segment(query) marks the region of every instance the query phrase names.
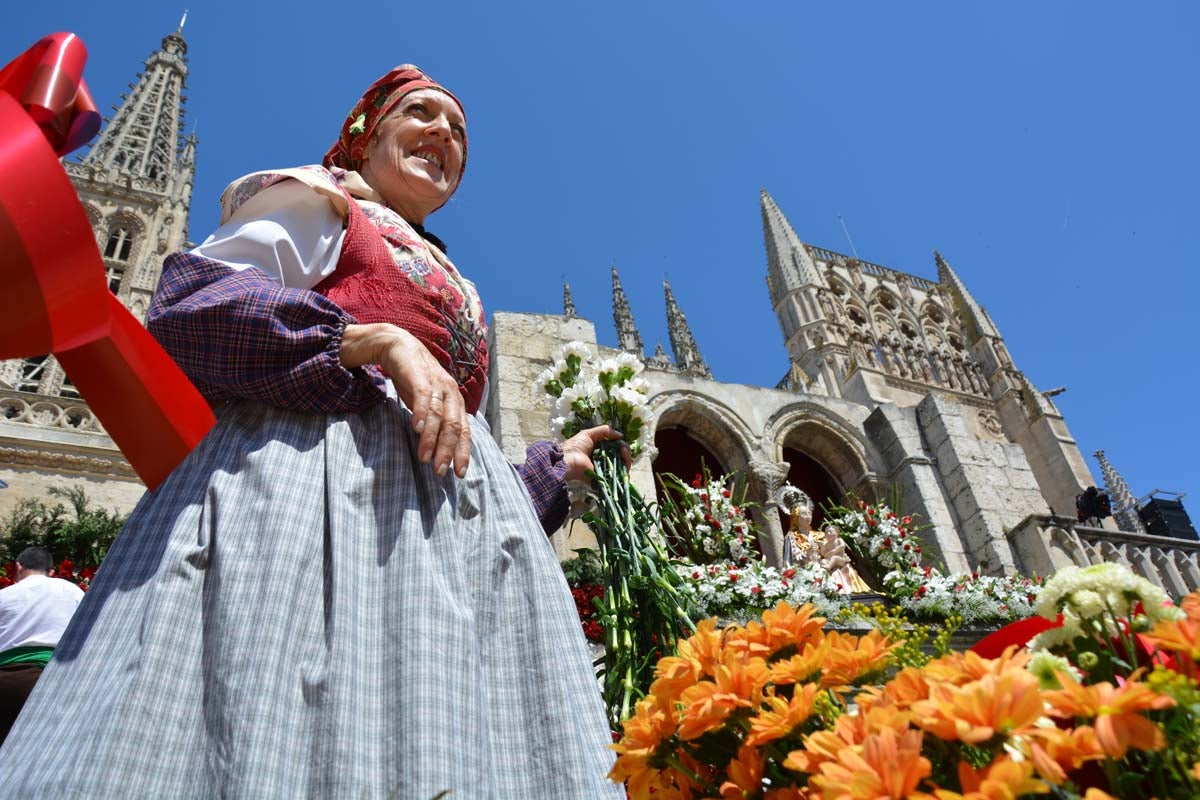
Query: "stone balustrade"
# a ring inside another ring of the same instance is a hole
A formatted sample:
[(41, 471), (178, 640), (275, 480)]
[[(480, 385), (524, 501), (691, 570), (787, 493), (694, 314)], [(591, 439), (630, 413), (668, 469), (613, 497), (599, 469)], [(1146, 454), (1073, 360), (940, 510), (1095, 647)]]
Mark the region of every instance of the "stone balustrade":
[(1032, 515), (1008, 533), (1008, 538), (1019, 559), (1022, 573), (1048, 576), (1066, 566), (1085, 566), (1107, 562), (1122, 564), (1135, 573), (1160, 586), (1175, 600), (1200, 588), (1200, 542), (1168, 537), (1108, 530), (1080, 525), (1070, 518)]
[(58, 429), (105, 434), (103, 427), (88, 406), (83, 401), (73, 398), (55, 397), (0, 388), (0, 422), (24, 424), (39, 428)]

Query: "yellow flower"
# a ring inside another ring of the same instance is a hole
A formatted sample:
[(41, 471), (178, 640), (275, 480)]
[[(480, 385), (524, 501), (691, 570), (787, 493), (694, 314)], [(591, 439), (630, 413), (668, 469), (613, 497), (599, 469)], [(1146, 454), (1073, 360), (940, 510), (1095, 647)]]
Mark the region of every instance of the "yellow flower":
[(762, 691), (768, 677), (768, 671), (764, 659), (756, 658), (744, 662), (737, 654), (729, 653), (723, 664), (717, 668), (713, 681), (703, 681), (684, 690), (679, 700), (685, 706), (679, 716), (678, 734), (682, 740), (690, 740), (721, 726), (730, 713), (739, 708), (755, 707), (761, 704)]
[(994, 736), (1031, 725), (1044, 715), (1044, 706), (1037, 679), (1025, 670), (1011, 669), (999, 675), (988, 674), (977, 680), (964, 685), (941, 684), (931, 687), (929, 699), (912, 703), (915, 724), (942, 739), (976, 744), (988, 741)]
[(1065, 717), (1094, 718), (1095, 736), (1107, 755), (1116, 759), (1123, 758), (1130, 747), (1143, 750), (1158, 750), (1166, 745), (1163, 733), (1154, 722), (1143, 716), (1142, 711), (1166, 708), (1175, 704), (1173, 699), (1155, 693), (1145, 684), (1135, 681), (1140, 672), (1135, 672), (1131, 679), (1118, 688), (1106, 682), (1083, 686), (1066, 673), (1058, 673), (1063, 690), (1046, 692), (1045, 697), (1054, 716)]
[(771, 694), (762, 698), (767, 709), (760, 710), (758, 714), (751, 722), (750, 731), (745, 741), (747, 745), (756, 746), (785, 737), (808, 719), (812, 712), (815, 695), (819, 689), (815, 684), (808, 684), (796, 688), (790, 701)]
[(913, 793), (921, 780), (931, 774), (931, 762), (920, 754), (922, 733), (913, 729), (900, 735), (889, 728), (867, 737), (860, 748), (844, 748), (838, 752), (838, 760), (820, 764), (820, 774), (812, 777), (809, 783), (823, 800), (899, 800)]

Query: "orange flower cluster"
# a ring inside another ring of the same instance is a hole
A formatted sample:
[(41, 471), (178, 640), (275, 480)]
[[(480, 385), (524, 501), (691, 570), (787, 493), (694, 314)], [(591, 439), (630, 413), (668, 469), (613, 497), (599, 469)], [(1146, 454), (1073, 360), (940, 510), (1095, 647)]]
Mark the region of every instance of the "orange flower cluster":
[[(952, 653), (923, 666), (902, 669), (883, 684), (851, 691), (885, 675), (895, 645), (875, 632), (861, 637), (826, 631), (810, 606), (795, 609), (782, 602), (757, 622), (718, 630), (712, 620), (701, 623), (694, 636), (680, 643), (678, 654), (659, 661), (655, 683), (625, 725), (611, 779), (625, 783), (632, 800), (686, 800), (703, 798), (781, 800), (1008, 800), (1042, 794), (1103, 800), (1113, 788), (1087, 777), (1118, 766), (1133, 751), (1151, 753), (1167, 746), (1157, 713), (1176, 704), (1134, 673), (1120, 683), (1082, 683), (1068, 671), (1056, 673), (1059, 689), (1043, 689), (1027, 666), (1031, 655), (1011, 648), (995, 660), (970, 653)], [(1200, 625), (1200, 597), (1185, 603), (1188, 619), (1160, 624), (1149, 636), (1194, 666)], [(1097, 783), (1104, 787), (1072, 794)]]

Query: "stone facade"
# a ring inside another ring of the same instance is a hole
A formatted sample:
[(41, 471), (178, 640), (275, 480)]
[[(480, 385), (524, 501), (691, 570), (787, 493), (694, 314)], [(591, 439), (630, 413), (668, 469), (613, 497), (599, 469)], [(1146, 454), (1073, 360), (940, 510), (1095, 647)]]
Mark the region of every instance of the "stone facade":
[[(1075, 496), (1095, 483), (1063, 417), (1047, 394), (1037, 390), (1015, 365), (996, 326), (947, 261), (935, 252), (936, 280), (904, 273), (803, 243), (766, 191), (761, 195), (769, 299), (779, 321), (790, 362), (782, 380), (774, 387), (735, 385), (714, 381), (668, 285), (666, 307), (675, 359), (668, 359), (660, 347), (646, 362), (655, 450), (634, 469), (633, 480), (648, 497), (655, 492), (654, 472), (667, 465), (698, 464), (701, 457), (719, 471), (743, 471), (748, 477), (768, 559), (781, 560), (784, 530), (777, 512), (780, 488), (790, 480), (819, 502), (839, 502), (847, 491), (870, 500), (886, 500), (898, 491), (905, 510), (931, 525), (923, 534), (927, 560), (953, 572), (1046, 573), (1066, 564), (1116, 557), (1177, 595), (1200, 586), (1196, 547), (1165, 541), (1117, 540), (1116, 525), (1084, 530), (1053, 514), (1073, 513)], [(570, 314), (564, 316), (498, 312), (492, 318), (491, 394), (487, 411), (495, 435), (511, 460), (519, 461), (527, 444), (550, 435), (547, 406), (533, 382), (565, 342), (579, 339), (603, 351), (629, 350), (645, 358), (630, 308), (614, 271), (614, 315), (620, 335), (617, 349), (598, 345), (593, 324)], [(561, 556), (589, 542), (590, 535), (577, 521), (552, 539)]]
[[(181, 29), (164, 37), (160, 49), (151, 54), (112, 119), (82, 161), (63, 163), (90, 220), (106, 267), (109, 287), (139, 320), (144, 320), (167, 253), (185, 248), (195, 165), (196, 137), (182, 134), (187, 70), (186, 44)], [(0, 515), (27, 497), (44, 498), (51, 485), (81, 484), (96, 504), (130, 511), (145, 489), (85, 404), (56, 360), (51, 355), (0, 362), (0, 478), (8, 487), (0, 492)]]

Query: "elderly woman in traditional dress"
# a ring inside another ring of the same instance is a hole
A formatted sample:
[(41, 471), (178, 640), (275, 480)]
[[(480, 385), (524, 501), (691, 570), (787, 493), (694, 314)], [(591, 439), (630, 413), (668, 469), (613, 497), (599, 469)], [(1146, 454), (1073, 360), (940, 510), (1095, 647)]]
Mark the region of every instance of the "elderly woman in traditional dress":
[(482, 419), (488, 363), (483, 312), (477, 294), (422, 225), (457, 189), (468, 153), (465, 114), (456, 97), (408, 64), (376, 81), (352, 110), (323, 165), (256, 173), (233, 183), (223, 196), (222, 226), (202, 246), (168, 258), (147, 325), (207, 397), (219, 405), (217, 426), (157, 491), (144, 497), (114, 547), (0, 755), (0, 785), (9, 797), (431, 798), (448, 789), (457, 798), (595, 798), (624, 796), (607, 779), (609, 733), (573, 602), (544, 531), (557, 529), (567, 513), (566, 480), (584, 476), (594, 442), (619, 435), (605, 427), (586, 432), (562, 445), (536, 444), (519, 470), (506, 463)]

